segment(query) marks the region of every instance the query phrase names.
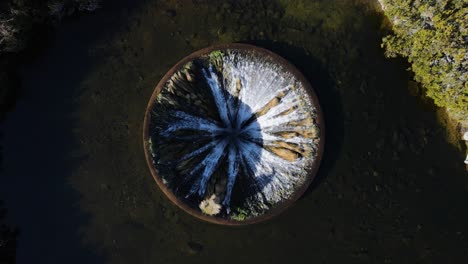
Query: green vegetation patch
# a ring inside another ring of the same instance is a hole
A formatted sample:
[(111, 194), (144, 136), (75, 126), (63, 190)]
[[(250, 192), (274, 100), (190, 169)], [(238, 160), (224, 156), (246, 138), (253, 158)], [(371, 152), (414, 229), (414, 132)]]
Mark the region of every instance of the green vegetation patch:
[(442, 0), (432, 1), (410, 0), (384, 0), (385, 13), (391, 20), (393, 24), (393, 35), (386, 36), (383, 40), (382, 46), (386, 48), (386, 56), (391, 57), (402, 56), (407, 58), (415, 75), (415, 80), (422, 83), (428, 97), (433, 98), (436, 105), (447, 108), (448, 112), (460, 121), (468, 120), (468, 2), (461, 0)]

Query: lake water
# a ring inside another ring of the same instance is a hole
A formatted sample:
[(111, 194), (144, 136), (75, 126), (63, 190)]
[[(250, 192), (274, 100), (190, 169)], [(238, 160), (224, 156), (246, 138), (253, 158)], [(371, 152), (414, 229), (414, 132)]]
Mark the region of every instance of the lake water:
[[(461, 152), (447, 142), (444, 128), (439, 125), (432, 106), (408, 91), (409, 74), (403, 61), (386, 59), (380, 46), (385, 31), (383, 19), (376, 11), (374, 1), (323, 0), (319, 1), (218, 1), (148, 1), (125, 3), (105, 2), (102, 10), (64, 22), (49, 39), (44, 51), (22, 67), (20, 74), (22, 81), (21, 95), (14, 111), (9, 113), (1, 129), (4, 158), (0, 195), (5, 199), (11, 221), (20, 227), (17, 263), (301, 263), (305, 260), (316, 263), (463, 263), (468, 260), (468, 180)], [(326, 135), (325, 155), (317, 177), (305, 195), (283, 214), (263, 224), (233, 228), (201, 222), (177, 208), (159, 191), (145, 163), (142, 141), (142, 126), (145, 108), (153, 89), (163, 74), (179, 60), (194, 51), (210, 45), (227, 42), (249, 43), (272, 50), (290, 61), (302, 71), (314, 87), (325, 113)]]

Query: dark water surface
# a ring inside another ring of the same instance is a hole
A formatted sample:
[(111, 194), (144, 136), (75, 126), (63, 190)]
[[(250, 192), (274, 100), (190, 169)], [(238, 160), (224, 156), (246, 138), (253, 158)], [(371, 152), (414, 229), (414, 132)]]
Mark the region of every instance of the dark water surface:
[[(306, 260), (316, 263), (464, 263), (468, 261), (468, 179), (462, 162), (462, 155), (446, 142), (443, 128), (439, 126), (432, 108), (409, 94), (407, 65), (399, 61), (385, 59), (381, 50), (382, 18), (372, 8), (374, 2), (354, 1), (236, 1), (232, 3), (217, 1), (149, 1), (107, 5), (97, 13), (70, 21), (61, 26), (45, 52), (22, 68), (22, 97), (3, 125), (4, 167), (0, 189), (1, 197), (5, 198), (11, 220), (21, 228), (17, 263), (302, 263)], [(142, 123), (146, 105), (154, 87), (165, 72), (181, 58), (200, 48), (222, 42), (246, 42), (270, 49), (291, 61), (305, 74), (315, 89), (324, 110), (327, 128), (325, 154), (318, 176), (305, 196), (279, 217), (258, 225), (237, 228), (218, 226), (198, 221), (172, 205), (157, 188), (145, 163), (142, 146)]]

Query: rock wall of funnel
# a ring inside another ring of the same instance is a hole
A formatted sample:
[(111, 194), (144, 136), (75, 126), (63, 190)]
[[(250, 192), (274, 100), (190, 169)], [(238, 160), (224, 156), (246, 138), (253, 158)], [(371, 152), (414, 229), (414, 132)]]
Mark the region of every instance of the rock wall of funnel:
[(311, 163), (316, 156), (320, 131), (315, 121), (316, 109), (302, 84), (288, 71), (268, 57), (263, 57), (254, 52), (235, 50), (229, 50), (224, 52), (217, 51), (187, 64), (172, 76), (158, 96), (152, 112), (151, 139), (152, 153), (155, 166), (166, 185), (179, 197), (195, 208), (208, 200), (216, 204), (214, 215), (228, 218), (237, 211), (247, 212), (248, 217), (260, 215), (278, 204), (291, 198), (295, 192), (306, 180)]

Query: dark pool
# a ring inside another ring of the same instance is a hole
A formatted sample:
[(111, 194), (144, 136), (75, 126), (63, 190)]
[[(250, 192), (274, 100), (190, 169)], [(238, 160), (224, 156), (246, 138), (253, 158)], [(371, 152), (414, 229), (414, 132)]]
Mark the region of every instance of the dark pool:
[[(1, 127), (4, 158), (0, 194), (9, 209), (10, 220), (20, 228), (17, 263), (302, 263), (306, 260), (315, 263), (465, 263), (468, 259), (468, 178), (461, 153), (446, 141), (445, 129), (439, 125), (433, 107), (408, 91), (409, 74), (403, 61), (386, 59), (379, 44), (385, 31), (382, 17), (375, 10), (374, 1), (306, 0), (250, 1), (164, 1), (149, 0), (109, 3), (96, 13), (69, 20), (50, 37), (44, 51), (21, 68), (22, 87), (20, 99)], [(178, 60), (196, 50), (214, 43), (243, 42), (267, 48), (288, 59), (301, 70), (314, 87), (324, 110), (327, 129), (325, 153), (318, 176), (304, 197), (279, 217), (258, 225), (233, 228), (204, 223), (188, 215), (170, 203), (158, 189), (145, 163), (142, 141), (142, 123), (147, 101), (160, 78)]]

